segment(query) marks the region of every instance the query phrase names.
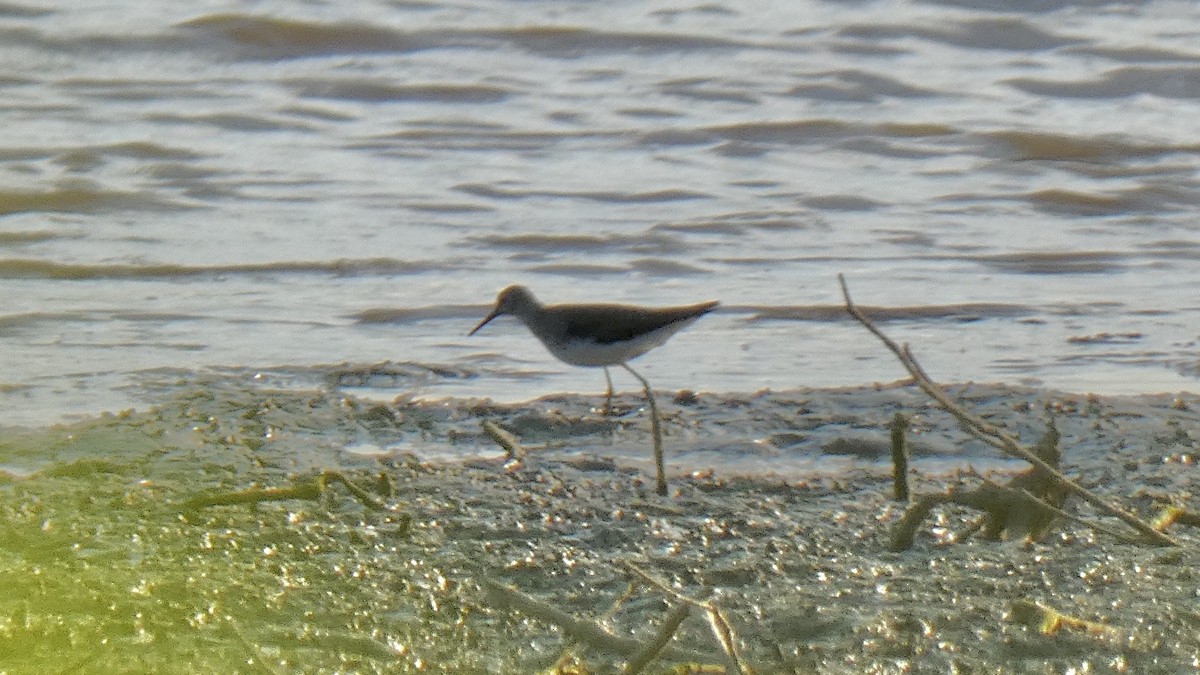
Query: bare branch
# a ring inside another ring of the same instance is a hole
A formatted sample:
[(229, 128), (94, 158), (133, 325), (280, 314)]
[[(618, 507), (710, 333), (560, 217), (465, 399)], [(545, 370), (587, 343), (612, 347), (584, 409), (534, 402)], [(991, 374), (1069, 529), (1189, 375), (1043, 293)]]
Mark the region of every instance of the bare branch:
[(1024, 460), (1036, 467), (1065, 489), (1105, 512), (1120, 519), (1143, 535), (1143, 539), (1159, 545), (1179, 545), (1176, 541), (1120, 507), (1107, 502), (1069, 479), (1032, 452), (1020, 445), (1014, 437), (962, 409), (935, 383), (926, 374), (908, 348), (900, 346), (885, 334), (855, 306), (851, 298), (844, 276), (839, 274), (838, 279), (841, 286), (846, 308), (850, 315), (881, 340), (896, 356), (912, 376), (917, 385), (943, 408), (962, 422), (973, 435), (1007, 454)]

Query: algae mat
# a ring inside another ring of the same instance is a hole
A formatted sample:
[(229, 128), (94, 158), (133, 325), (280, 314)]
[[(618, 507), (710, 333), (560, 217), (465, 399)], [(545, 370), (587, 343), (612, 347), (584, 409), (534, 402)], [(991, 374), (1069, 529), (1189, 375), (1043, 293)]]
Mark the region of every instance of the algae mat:
[[(647, 643), (674, 603), (667, 593), (630, 583), (629, 562), (679, 593), (713, 602), (728, 619), (745, 660), (759, 672), (1061, 672), (1071, 669), (1192, 673), (1200, 664), (1200, 558), (1195, 531), (1177, 530), (1177, 548), (1148, 548), (1109, 540), (1073, 523), (1061, 523), (1044, 543), (952, 541), (966, 514), (947, 509), (902, 554), (887, 551), (887, 527), (903, 510), (888, 499), (885, 423), (896, 410), (912, 414), (920, 491), (934, 491), (959, 480), (958, 471), (988, 462), (954, 424), (906, 387), (680, 397), (666, 407), (665, 431), (672, 472), (672, 495), (658, 499), (644, 468), (625, 447), (648, 453), (648, 428), (632, 397), (615, 420), (596, 417), (590, 398), (562, 396), (509, 407), (474, 401), (368, 403), (329, 389), (275, 389), (232, 377), (184, 382), (157, 407), (44, 429), (6, 431), (0, 441), (0, 584), (0, 672), (443, 672), (447, 673), (620, 672), (628, 655), (570, 643), (556, 627), (483, 590), (497, 582), (620, 637)], [(1147, 516), (1164, 503), (1195, 504), (1198, 402), (1167, 397), (1102, 399), (1000, 387), (955, 387), (958, 400), (1027, 437), (1038, 432), (1040, 410), (1055, 410), (1068, 474)], [(726, 662), (702, 613), (692, 613), (648, 672), (664, 672), (683, 663), (717, 672)], [(507, 464), (479, 428), (482, 420), (501, 422), (531, 448), (523, 464)], [(1048, 631), (1024, 615), (1033, 602), (1086, 619), (1092, 626)], [(197, 507), (206, 498), (294, 489), (261, 503)], [(335, 469), (362, 492), (331, 481), (316, 495), (314, 477)]]

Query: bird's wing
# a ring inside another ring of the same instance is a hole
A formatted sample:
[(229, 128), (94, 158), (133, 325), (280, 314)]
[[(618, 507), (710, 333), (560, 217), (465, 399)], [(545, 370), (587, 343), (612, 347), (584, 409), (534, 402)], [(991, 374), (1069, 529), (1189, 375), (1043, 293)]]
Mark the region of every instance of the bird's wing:
[(573, 339), (593, 341), (599, 344), (610, 344), (630, 340), (665, 327), (699, 317), (716, 306), (716, 302), (684, 307), (657, 309), (621, 306), (620, 313), (621, 321), (611, 320), (613, 307), (600, 305), (577, 308), (575, 312), (563, 312), (566, 336)]

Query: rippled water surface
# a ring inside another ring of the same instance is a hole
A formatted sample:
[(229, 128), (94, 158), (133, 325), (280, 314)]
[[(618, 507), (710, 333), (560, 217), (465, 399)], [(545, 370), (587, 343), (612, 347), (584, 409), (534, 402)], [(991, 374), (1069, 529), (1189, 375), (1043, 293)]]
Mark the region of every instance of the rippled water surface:
[(667, 305), (719, 298), (724, 307), (638, 363), (656, 387), (730, 391), (858, 384), (896, 379), (904, 373), (870, 336), (842, 315), (836, 274), (845, 273), (858, 303), (876, 311), (896, 339), (911, 342), (931, 374), (944, 381), (997, 380), (1083, 391), (1124, 393), (1197, 389), (1200, 326), (1197, 156), (1200, 136), (1200, 8), (1187, 2), (965, 2), (609, 3), (521, 2), (8, 3), (0, 6), (0, 340), (0, 423), (42, 423), (73, 414), (141, 405), (175, 373), (223, 368), (305, 372), (331, 364), (417, 363), (383, 389), (518, 400), (556, 391), (601, 392), (603, 376), (558, 364), (513, 320), (500, 320), (469, 340), (465, 335), (504, 285), (521, 281), (548, 301), (605, 300)]

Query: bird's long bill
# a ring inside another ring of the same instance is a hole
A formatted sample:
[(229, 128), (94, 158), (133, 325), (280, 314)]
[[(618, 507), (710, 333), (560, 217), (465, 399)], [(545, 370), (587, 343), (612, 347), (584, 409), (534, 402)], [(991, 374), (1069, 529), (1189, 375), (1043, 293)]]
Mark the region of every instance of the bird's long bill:
[(473, 335), (488, 323), (500, 314), (496, 311), (492, 311), (477, 325), (468, 333), (468, 337)]

